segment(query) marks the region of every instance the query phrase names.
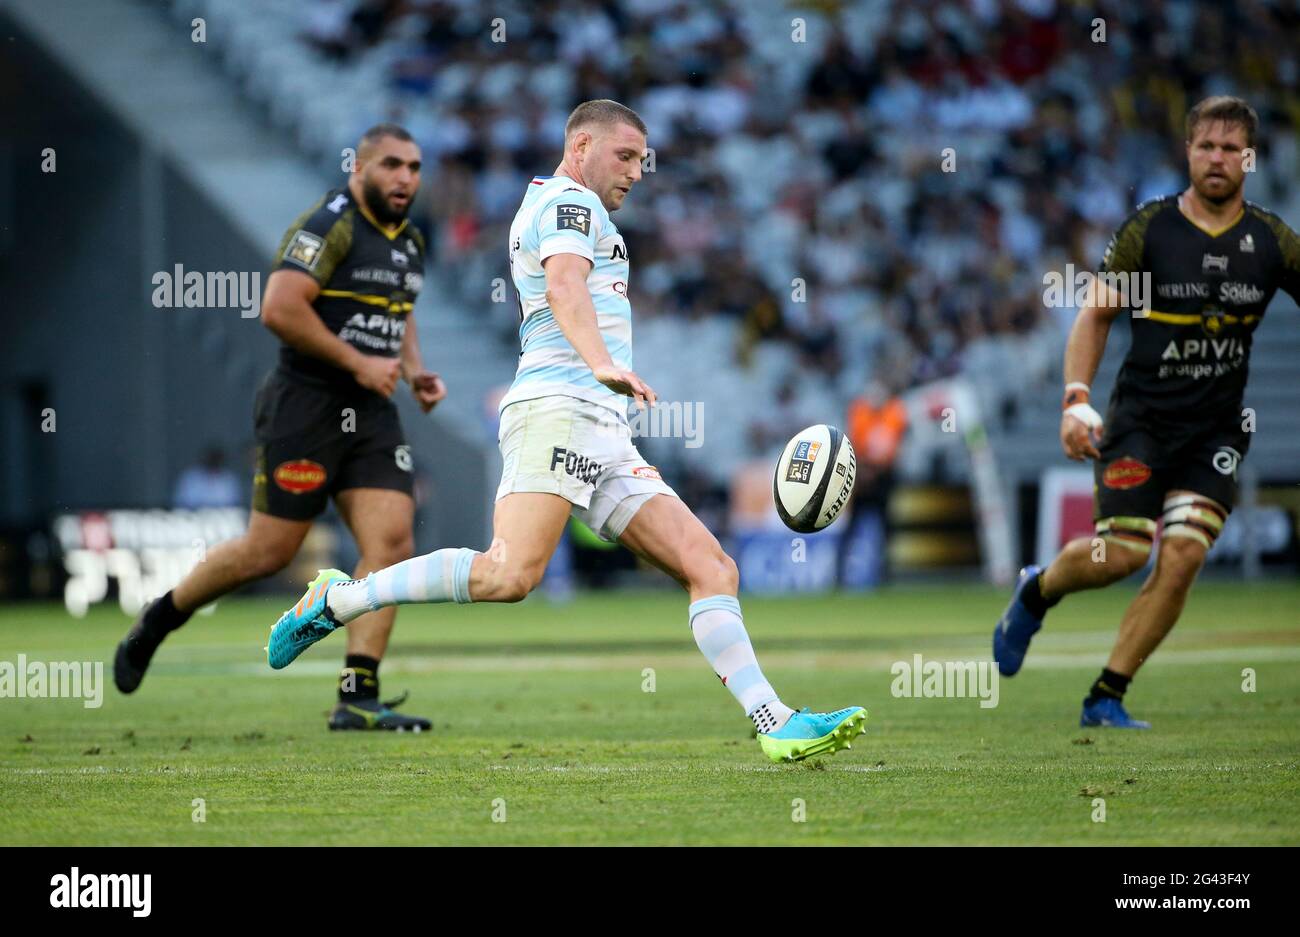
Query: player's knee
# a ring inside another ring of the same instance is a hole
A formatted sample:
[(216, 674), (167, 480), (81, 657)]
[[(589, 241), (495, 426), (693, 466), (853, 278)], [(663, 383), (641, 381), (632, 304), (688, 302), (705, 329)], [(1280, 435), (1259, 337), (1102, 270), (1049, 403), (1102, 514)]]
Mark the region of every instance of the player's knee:
[(1131, 575), (1145, 565), (1150, 554), (1154, 540), (1156, 525), (1153, 519), (1137, 517), (1108, 517), (1098, 521), (1096, 525), (1097, 539), (1101, 540), (1099, 553), (1094, 547), (1094, 561), (1100, 563), (1102, 574), (1107, 583), (1118, 581)]
[(495, 593), (496, 601), (512, 603), (522, 601), (540, 582), (544, 573), (544, 569), (535, 570), (530, 568), (516, 568), (503, 571), (499, 576)]
[(1220, 534), (1228, 512), (1217, 502), (1193, 493), (1179, 493), (1167, 497), (1164, 506), (1164, 526), (1157, 566), (1159, 576), (1189, 585), (1201, 568), (1207, 554)]
[(244, 548), (244, 566), (247, 577), (251, 579), (260, 579), (276, 574), (288, 566), (293, 560), (297, 552), (297, 544), (275, 540), (258, 542), (245, 538)]
[(1157, 564), (1159, 578), (1171, 580), (1176, 584), (1190, 585), (1203, 565), (1208, 548), (1196, 538), (1187, 536), (1167, 534), (1163, 537)]
[(737, 564), (727, 553), (721, 551), (721, 568), (720, 572), (722, 577), (721, 590), (722, 594), (734, 595), (739, 589), (739, 572)]
[(716, 594), (736, 594), (739, 582), (738, 567), (732, 558), (714, 541), (702, 545), (692, 553), (693, 559), (687, 566), (685, 571), (689, 587)]
[(512, 575), (503, 582), (498, 594), (498, 600), (507, 603), (516, 603), (521, 601), (537, 586), (537, 581), (530, 577), (523, 575)]
[(1138, 547), (1122, 544), (1117, 544), (1108, 552), (1106, 568), (1112, 581), (1117, 581), (1128, 577), (1145, 566), (1149, 556), (1149, 548), (1145, 550)]
[(376, 570), (399, 563), (411, 558), (414, 553), (414, 538), (410, 531), (400, 531), (384, 537), (365, 551), (363, 558)]

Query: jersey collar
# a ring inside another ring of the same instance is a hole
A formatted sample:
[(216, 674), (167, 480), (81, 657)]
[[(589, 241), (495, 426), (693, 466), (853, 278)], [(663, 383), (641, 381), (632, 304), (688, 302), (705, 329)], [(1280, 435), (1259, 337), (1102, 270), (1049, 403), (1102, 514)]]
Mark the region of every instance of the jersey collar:
[(1232, 221), (1219, 229), (1211, 229), (1202, 225), (1185, 212), (1182, 207), (1182, 197), (1181, 192), (1176, 201), (1176, 210), (1186, 221), (1211, 238), (1217, 238), (1237, 225), (1246, 214), (1246, 204), (1244, 200), (1238, 215), (1234, 217)]
[(391, 232), (376, 220), (361, 200), (354, 200), (359, 213), (377, 230), (386, 237), (390, 241), (395, 240), (405, 229), (409, 222), (409, 218), (404, 218), (400, 225)]

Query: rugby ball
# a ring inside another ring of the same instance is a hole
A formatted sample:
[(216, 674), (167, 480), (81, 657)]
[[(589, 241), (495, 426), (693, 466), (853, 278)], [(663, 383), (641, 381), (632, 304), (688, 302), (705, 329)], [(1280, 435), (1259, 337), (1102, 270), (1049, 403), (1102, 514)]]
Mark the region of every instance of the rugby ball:
[(856, 458), (850, 441), (838, 428), (825, 424), (817, 424), (806, 428), (788, 442), (776, 466), (773, 483), (773, 496), (779, 516), (786, 526), (800, 533), (816, 532), (830, 525), (842, 511), (853, 491), (856, 468)]

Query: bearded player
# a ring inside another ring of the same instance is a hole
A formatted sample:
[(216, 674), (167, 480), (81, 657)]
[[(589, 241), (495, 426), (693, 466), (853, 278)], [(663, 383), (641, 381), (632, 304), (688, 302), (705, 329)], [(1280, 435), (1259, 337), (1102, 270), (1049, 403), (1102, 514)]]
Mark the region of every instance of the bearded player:
[[(413, 553), (412, 461), (391, 396), (400, 377), (406, 379), (421, 408), (427, 413), (447, 392), (437, 375), (424, 370), (414, 327), (407, 324), (423, 279), (424, 243), (419, 231), (408, 224), (407, 213), (420, 183), (420, 150), (405, 129), (382, 123), (363, 134), (347, 186), (328, 192), (292, 224), (282, 239), (262, 305), (264, 323), (281, 341), (280, 362), (258, 391), (254, 414), (258, 454), (249, 527), (242, 537), (216, 545), (181, 583), (147, 607), (117, 650), (113, 676), (121, 693), (135, 692), (164, 637), (187, 622), (194, 611), (244, 584), (280, 571), (292, 561), (314, 520), (332, 496), (361, 553), (357, 575), (398, 562)], [(395, 610), (384, 609), (356, 621), (350, 629), (336, 705), (327, 723), (331, 729), (428, 730), (429, 720), (395, 712), (396, 701), (380, 703), (378, 670), (394, 623)]]
[(466, 548), (445, 548), (355, 580), (336, 570), (323, 570), (300, 601), (272, 628), (267, 655), (272, 668), (284, 668), (312, 643), (378, 609), (413, 602), (519, 602), (538, 584), (571, 514), (608, 540), (619, 542), (677, 580), (690, 593), (689, 624), (701, 652), (753, 722), (763, 751), (774, 761), (792, 761), (843, 748), (865, 728), (866, 710), (856, 706), (829, 713), (796, 712), (782, 702), (760, 669), (742, 619), (735, 562), (632, 444), (626, 412), (628, 396), (640, 407), (655, 404), (656, 394), (631, 368), (631, 308), (627, 298), (629, 263), (626, 245), (611, 217), (641, 178), (647, 128), (634, 111), (612, 100), (595, 100), (577, 106), (566, 123), (564, 158), (553, 175), (532, 178), (510, 231), (509, 252), (512, 277), (520, 298), (522, 352), (513, 386), (502, 400), (499, 442), (505, 464), (495, 506), (493, 547), (485, 554)]
[(1107, 586), (1144, 567), (1153, 548), (1158, 520), (1164, 521), (1154, 567), (1124, 615), (1108, 662), (1084, 699), (1080, 725), (1149, 728), (1150, 723), (1129, 717), (1122, 700), (1134, 676), (1177, 622), (1194, 580), (1236, 500), (1239, 466), (1250, 443), (1242, 409), (1252, 337), (1278, 287), (1300, 300), (1300, 237), (1277, 216), (1243, 199), (1244, 164), (1252, 157), (1258, 121), (1254, 110), (1239, 97), (1217, 96), (1201, 101), (1187, 114), (1185, 139), (1191, 185), (1184, 192), (1145, 202), (1118, 228), (1102, 260), (1103, 274), (1150, 276), (1150, 309), (1133, 310), (1131, 346), (1116, 382), (1105, 422), (1089, 403), (1089, 386), (1103, 353), (1110, 325), (1127, 305), (1118, 295), (1107, 306), (1082, 308), (1072, 328), (1065, 355), (1061, 442), (1071, 460), (1094, 459), (1096, 533), (1104, 542), (1103, 559), (1095, 562), (1090, 538), (1072, 540), (1048, 567), (1027, 566), (993, 636), (994, 655), (1003, 676), (1015, 675), (1047, 611), (1069, 593)]

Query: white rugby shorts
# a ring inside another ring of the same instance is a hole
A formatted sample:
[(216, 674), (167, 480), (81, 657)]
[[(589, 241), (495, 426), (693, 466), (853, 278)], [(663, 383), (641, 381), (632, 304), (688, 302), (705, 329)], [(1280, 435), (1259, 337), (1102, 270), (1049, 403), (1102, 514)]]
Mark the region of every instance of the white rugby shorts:
[(554, 395), (511, 403), (501, 412), (499, 445), (504, 467), (496, 498), (521, 491), (558, 494), (572, 504), (572, 513), (606, 541), (615, 541), (622, 534), (638, 509), (655, 494), (678, 496), (662, 479), (657, 469), (646, 462), (632, 442), (629, 424), (609, 409), (574, 397)]

